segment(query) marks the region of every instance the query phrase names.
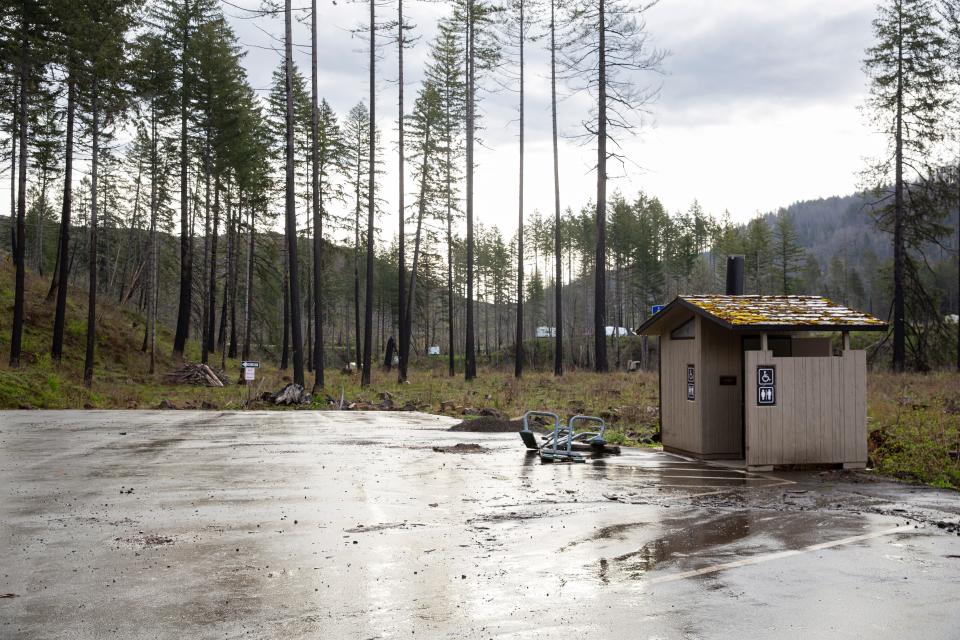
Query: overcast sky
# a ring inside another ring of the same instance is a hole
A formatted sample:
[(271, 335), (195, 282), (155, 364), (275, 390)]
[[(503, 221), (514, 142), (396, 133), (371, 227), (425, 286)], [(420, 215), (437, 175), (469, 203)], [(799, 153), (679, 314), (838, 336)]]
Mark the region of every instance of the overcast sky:
[[(640, 190), (660, 197), (671, 211), (686, 209), (696, 197), (708, 211), (718, 215), (727, 209), (737, 221), (803, 199), (849, 193), (856, 188), (864, 157), (876, 154), (882, 143), (871, 131), (858, 109), (864, 100), (866, 83), (860, 66), (864, 50), (870, 43), (873, 0), (664, 0), (646, 13), (647, 26), (655, 45), (668, 51), (663, 75), (640, 75), (636, 82), (662, 86), (649, 126), (623, 145), (630, 162), (610, 186), (630, 197)], [(476, 209), (479, 221), (499, 225), (508, 236), (516, 229), (517, 142), (516, 93), (501, 90), (484, 96), (484, 147), (477, 152)], [(320, 92), (341, 115), (367, 94), (365, 42), (350, 33), (366, 17), (367, 5), (321, 0)], [(550, 151), (548, 66), (542, 42), (531, 45), (527, 99), (526, 212), (552, 213), (552, 160)], [(571, 96), (561, 101), (561, 131), (569, 136), (561, 145), (561, 197), (564, 206), (581, 207), (595, 191), (594, 146), (572, 140), (588, 107), (585, 96)], [(396, 58), (393, 50), (384, 50), (378, 65), (378, 123), (384, 133), (388, 169), (382, 185), (388, 213), (396, 210)], [(407, 10), (422, 38), (406, 58), (408, 109), (420, 83), (428, 44), (446, 5), (406, 1)], [(283, 21), (238, 19), (247, 13), (225, 6), (243, 45), (278, 46)], [(282, 60), (278, 52), (252, 47), (245, 61), (254, 87), (267, 88), (272, 70)], [(309, 70), (308, 25), (295, 26), (296, 59), (302, 70)], [(378, 9), (385, 20), (393, 16), (395, 4)], [(386, 230), (395, 226), (395, 214), (381, 223)], [(258, 0), (239, 0), (238, 5), (256, 8)], [(294, 0), (295, 7), (308, 1)]]
[[(859, 111), (867, 89), (861, 65), (864, 49), (871, 44), (872, 0), (663, 0), (645, 14), (653, 45), (669, 52), (662, 73), (636, 76), (637, 83), (662, 87), (648, 124), (637, 137), (625, 139), (623, 149), (629, 160), (624, 171), (612, 166), (610, 192), (617, 190), (631, 198), (640, 190), (660, 197), (671, 212), (687, 209), (695, 198), (716, 216), (728, 209), (735, 221), (800, 200), (853, 192), (865, 157), (875, 156), (883, 145)], [(504, 90), (483, 94), (483, 146), (477, 149), (476, 214), (479, 222), (498, 225), (508, 237), (517, 229), (517, 93)], [(320, 0), (320, 91), (341, 117), (368, 95), (366, 40), (351, 33), (367, 17), (368, 5), (338, 0)], [(528, 46), (526, 186), (526, 216), (536, 210), (552, 215), (552, 161), (550, 139), (548, 63), (543, 41)], [(590, 105), (585, 95), (565, 96), (560, 105), (561, 150), (561, 204), (579, 209), (595, 194), (595, 143), (574, 141)], [(236, 7), (259, 8), (261, 0), (232, 0), (223, 8), (247, 52), (244, 62), (252, 85), (265, 96), (272, 72), (281, 61), (283, 20), (259, 17)], [(378, 122), (384, 137), (386, 163), (381, 194), (388, 210), (380, 226), (387, 241), (396, 225), (397, 179), (396, 165), (397, 69), (395, 50), (382, 50), (378, 66)], [(405, 11), (415, 24), (420, 40), (405, 56), (407, 111), (412, 107), (437, 19), (447, 11), (446, 3), (405, 1)], [(309, 24), (294, 24), (295, 59), (303, 73), (309, 73)], [(377, 9), (384, 22), (395, 17), (396, 6), (392, 1)], [(294, 7), (309, 7), (309, 0), (293, 0)], [(306, 21), (306, 10), (294, 13)]]

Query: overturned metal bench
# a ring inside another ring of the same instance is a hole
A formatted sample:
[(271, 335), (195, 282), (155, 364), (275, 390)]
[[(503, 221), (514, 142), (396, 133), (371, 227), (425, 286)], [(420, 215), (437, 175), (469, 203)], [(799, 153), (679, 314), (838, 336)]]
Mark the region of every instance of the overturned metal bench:
[[(536, 450), (542, 462), (586, 462), (586, 457), (582, 451), (590, 451), (600, 453), (619, 453), (619, 447), (610, 447), (604, 439), (605, 422), (601, 417), (578, 415), (572, 416), (564, 427), (558, 414), (541, 411), (527, 411), (523, 417), (523, 427), (520, 432), (521, 438), (528, 450)], [(543, 443), (537, 441), (537, 434), (530, 429), (530, 419), (537, 416), (553, 419), (553, 431), (542, 437)], [(599, 431), (576, 432), (577, 423), (599, 423)]]

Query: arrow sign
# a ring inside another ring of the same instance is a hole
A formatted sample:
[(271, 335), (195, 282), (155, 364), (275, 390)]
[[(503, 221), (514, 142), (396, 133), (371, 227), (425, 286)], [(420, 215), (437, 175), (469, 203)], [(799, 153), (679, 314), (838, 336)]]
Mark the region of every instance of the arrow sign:
[(258, 361), (241, 361), (241, 368), (260, 368), (260, 362)]

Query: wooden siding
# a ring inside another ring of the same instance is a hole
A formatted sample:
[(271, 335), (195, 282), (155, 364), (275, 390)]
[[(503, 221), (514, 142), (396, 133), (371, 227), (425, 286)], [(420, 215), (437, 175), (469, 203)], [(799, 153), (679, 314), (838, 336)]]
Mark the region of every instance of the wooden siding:
[[(668, 324), (660, 338), (661, 352), (661, 414), (662, 442), (664, 446), (694, 453), (701, 451), (700, 414), (703, 375), (700, 364), (699, 349), (703, 320), (699, 316), (695, 317), (695, 338), (676, 340), (669, 337), (670, 332), (694, 315), (688, 314), (678, 318), (676, 322)], [(686, 372), (688, 363), (695, 366), (696, 392), (694, 401), (687, 400)]]
[[(797, 464), (864, 463), (867, 459), (866, 426), (866, 352), (847, 350), (837, 357), (774, 357), (770, 351), (746, 351), (745, 358), (747, 464), (753, 466)], [(776, 406), (757, 406), (756, 370), (758, 365), (774, 365), (776, 369)]]
[[(741, 341), (739, 334), (724, 329), (715, 323), (704, 320), (700, 328), (701, 343), (700, 358), (702, 373), (700, 377), (701, 425), (701, 447), (694, 452), (711, 457), (741, 458), (742, 453), (742, 411)], [(720, 385), (720, 376), (733, 376), (736, 380), (736, 385)]]

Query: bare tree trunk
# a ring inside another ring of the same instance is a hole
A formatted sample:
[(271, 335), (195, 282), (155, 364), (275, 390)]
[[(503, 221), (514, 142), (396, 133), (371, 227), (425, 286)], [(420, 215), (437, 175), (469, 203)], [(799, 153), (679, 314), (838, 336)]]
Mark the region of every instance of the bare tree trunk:
[(903, 275), (905, 264), (903, 230), (904, 208), (903, 179), (903, 139), (902, 135), (903, 113), (903, 60), (902, 37), (900, 37), (898, 53), (895, 166), (894, 252), (894, 287), (893, 366), (894, 371), (900, 372), (905, 369), (905, 306), (903, 282)]
[(204, 231), (203, 262), (201, 268), (201, 282), (203, 283), (201, 332), (201, 363), (208, 364), (211, 338), (209, 334), (212, 306), (212, 301), (210, 297), (210, 282), (203, 277), (207, 275), (207, 269), (210, 251), (210, 193), (211, 187), (209, 136), (209, 130), (207, 136), (203, 167), (204, 177)]
[(244, 309), (244, 334), (242, 346), (242, 359), (247, 361), (250, 357), (250, 351), (252, 320), (252, 297), (254, 262), (255, 239), (254, 218), (253, 206), (248, 206), (248, 225), (249, 243), (247, 259), (247, 266)]
[(42, 174), (40, 189), (40, 200), (36, 208), (37, 226), (37, 233), (35, 238), (36, 266), (39, 276), (43, 277), (43, 222), (46, 206), (46, 185), (47, 181), (45, 169)]
[(598, 59), (598, 99), (597, 114), (598, 120), (596, 230), (595, 281), (594, 304), (594, 340), (595, 356), (594, 367), (597, 372), (608, 372), (606, 341), (606, 275), (605, 268), (606, 246), (606, 169), (607, 155), (606, 146), (607, 142), (606, 85), (606, 51), (605, 0), (599, 0), (599, 19), (598, 32), (599, 38)]
[(212, 234), (210, 238), (210, 265), (208, 291), (209, 297), (208, 307), (209, 311), (207, 329), (207, 351), (215, 353), (216, 349), (215, 331), (216, 325), (216, 319), (217, 263), (219, 224), (220, 190), (219, 177), (216, 177), (214, 187), (213, 220)]
[[(172, 355), (177, 359), (182, 360), (186, 342), (189, 334), (192, 306), (192, 234), (188, 206), (188, 158), (189, 154), (187, 128), (189, 97), (187, 87), (188, 69), (189, 17), (184, 27), (181, 49), (181, 75), (182, 79), (180, 113), (181, 143), (180, 154), (180, 220), (181, 224), (180, 251), (181, 266), (180, 273), (180, 289), (178, 315)], [(190, 0), (184, 0), (184, 13), (190, 16)]]
[(230, 305), (228, 299), (231, 295), (231, 283), (233, 279), (234, 250), (233, 225), (234, 210), (231, 194), (231, 181), (228, 173), (227, 190), (225, 195), (226, 203), (226, 216), (225, 220), (226, 242), (225, 279), (221, 312), (220, 326), (218, 334), (218, 345), (221, 355), (221, 369), (226, 369), (226, 360), (227, 356), (226, 341), (227, 316)]
[(83, 380), (84, 386), (88, 388), (92, 385), (94, 361), (96, 326), (96, 298), (98, 282), (97, 273), (97, 261), (98, 185), (99, 125), (99, 98), (97, 82), (95, 77), (93, 81), (92, 110), (91, 210), (89, 236), (90, 240), (89, 251), (88, 312), (86, 334), (86, 347)]
[(474, 312), (474, 232), (473, 228), (474, 206), (473, 200), (474, 192), (474, 147), (475, 125), (475, 103), (474, 99), (475, 85), (474, 35), (474, 0), (467, 0), (467, 51), (466, 60), (467, 68), (466, 159), (466, 264), (467, 278), (465, 348), (465, 380), (470, 381), (476, 377), (476, 346)]
[(156, 108), (153, 100), (151, 100), (151, 183), (150, 206), (150, 224), (148, 257), (147, 312), (147, 325), (146, 332), (149, 354), (149, 373), (154, 375), (156, 368), (156, 337), (158, 269), (157, 222), (158, 213), (157, 176), (158, 160), (157, 119)]
[(455, 337), (453, 271), (452, 206), (450, 167), (450, 152), (448, 143), (447, 160), (447, 248), (447, 300), (448, 322), (448, 373), (452, 378), (455, 374)]
[(313, 285), (314, 343), (313, 362), (315, 377), (313, 389), (314, 395), (324, 387), (323, 292), (322, 285), (322, 241), (323, 213), (320, 192), (318, 146), (318, 51), (317, 28), (317, 0), (312, 0), (311, 44), (312, 90), (311, 142), (313, 212), (314, 220), (313, 251), (313, 262), (314, 280)]
[(372, 325), (374, 274), (374, 248), (375, 174), (375, 151), (376, 147), (375, 88), (375, 0), (370, 0), (369, 96), (370, 100), (369, 122), (367, 230), (366, 245), (366, 279), (361, 386), (369, 386), (371, 379), (372, 361), (371, 357), (372, 345)]
[[(307, 372), (313, 372), (313, 285), (314, 281), (313, 264), (312, 256), (313, 252), (313, 247), (312, 242), (308, 242), (306, 248), (308, 254), (305, 267), (305, 271), (307, 280), (306, 293), (306, 347), (305, 356), (306, 360), (305, 367)], [(312, 202), (308, 206), (306, 221), (306, 238), (312, 239), (313, 235), (312, 224), (313, 217)]]
[[(403, 55), (404, 43), (403, 0), (398, 0), (398, 148), (399, 220), (398, 243), (398, 316), (400, 341), (399, 352), (398, 382), (407, 381), (410, 344), (410, 323), (411, 315), (405, 308), (406, 299), (405, 286), (405, 208), (404, 204), (405, 192), (404, 180), (405, 176), (404, 165), (404, 81)], [(409, 296), (412, 304), (413, 295)]]
[(557, 377), (563, 375), (563, 327), (562, 294), (561, 219), (558, 142), (556, 85), (556, 42), (555, 37), (556, 27), (555, 16), (556, 0), (550, 0), (550, 49), (551, 71), (551, 109), (552, 131), (555, 220), (554, 229), (555, 270), (555, 330), (554, 373)]
[(15, 292), (10, 359), (11, 368), (19, 368), (21, 353), (24, 318), (25, 288), (25, 213), (26, 209), (27, 138), (28, 128), (27, 111), (30, 64), (28, 60), (29, 42), (26, 33), (26, 24), (23, 24), (24, 35), (21, 42), (20, 79), (19, 108), (18, 106), (19, 164), (14, 259), (16, 267), (15, 280)]
[(445, 104), (445, 143), (446, 165), (445, 169), (446, 205), (447, 276), (448, 348), (448, 375), (452, 377), (455, 375), (455, 343), (454, 310), (453, 269), (453, 242), (452, 225), (453, 209), (452, 186), (452, 150), (453, 142), (450, 106), (451, 95), (449, 82), (445, 82), (446, 99)]
[(15, 224), (17, 208), (17, 168), (18, 164), (17, 145), (19, 134), (19, 77), (14, 77), (11, 94), (11, 123), (10, 140), (11, 144), (10, 167), (10, 225), (11, 255), (15, 257), (17, 252)]
[[(234, 247), (233, 252), (233, 265), (231, 269), (231, 278), (230, 321), (228, 358), (236, 358), (238, 353), (238, 342), (236, 312), (238, 297), (238, 272), (240, 249), (240, 230), (242, 225), (243, 203), (243, 195), (242, 190), (238, 190), (237, 207), (233, 222)], [(251, 237), (249, 253), (252, 255), (253, 241)], [(247, 275), (250, 279), (249, 285), (252, 285), (252, 271)], [(251, 230), (252, 228), (252, 216), (251, 218)]]
[(621, 366), (621, 343), (620, 328), (623, 324), (623, 311), (622, 272), (622, 256), (618, 251), (615, 257), (616, 261), (616, 273), (615, 278), (617, 313), (617, 320), (615, 332), (616, 348), (616, 369), (619, 370)]
[(52, 359), (60, 363), (62, 357), (68, 283), (68, 270), (70, 262), (70, 235), (72, 204), (72, 180), (74, 133), (76, 102), (76, 79), (71, 71), (67, 81), (67, 106), (66, 137), (64, 167), (64, 187), (57, 268), (53, 278), (56, 288), (56, 303), (51, 354)]
[(524, 221), (524, 136), (525, 132), (524, 123), (524, 1), (520, 0), (519, 5), (520, 18), (519, 33), (520, 92), (519, 109), (519, 178), (518, 201), (518, 227), (517, 236), (518, 240), (517, 257), (517, 300), (515, 362), (514, 374), (517, 379), (522, 376), (524, 360), (523, 334), (524, 266), (524, 247), (523, 243)]
[(289, 366), (290, 338), (290, 311), (289, 256), (284, 249), (282, 282), (283, 294), (283, 310), (282, 314), (283, 332), (283, 337), (279, 370), (287, 370)]
[(231, 273), (233, 266), (232, 211), (232, 204), (230, 199), (229, 182), (228, 183), (226, 198), (225, 234), (226, 246), (224, 287), (221, 305), (221, 311), (219, 325), (217, 332), (217, 348), (222, 352), (226, 352), (226, 338), (229, 290), (230, 292)]
[(359, 187), (358, 192), (357, 206), (355, 210), (355, 218), (354, 273), (354, 342), (356, 346), (356, 361), (358, 364), (362, 362), (362, 353), (360, 349), (361, 339), (360, 306), (360, 249), (359, 218), (360, 214), (359, 195)]
[(294, 383), (304, 386), (303, 348), (299, 280), (299, 264), (297, 256), (297, 239), (295, 205), (294, 160), (294, 117), (292, 87), (293, 74), (292, 57), (292, 31), (291, 0), (285, 0), (285, 7), (286, 124), (286, 205), (285, 209), (288, 269), (290, 298), (289, 303), (292, 328)]

